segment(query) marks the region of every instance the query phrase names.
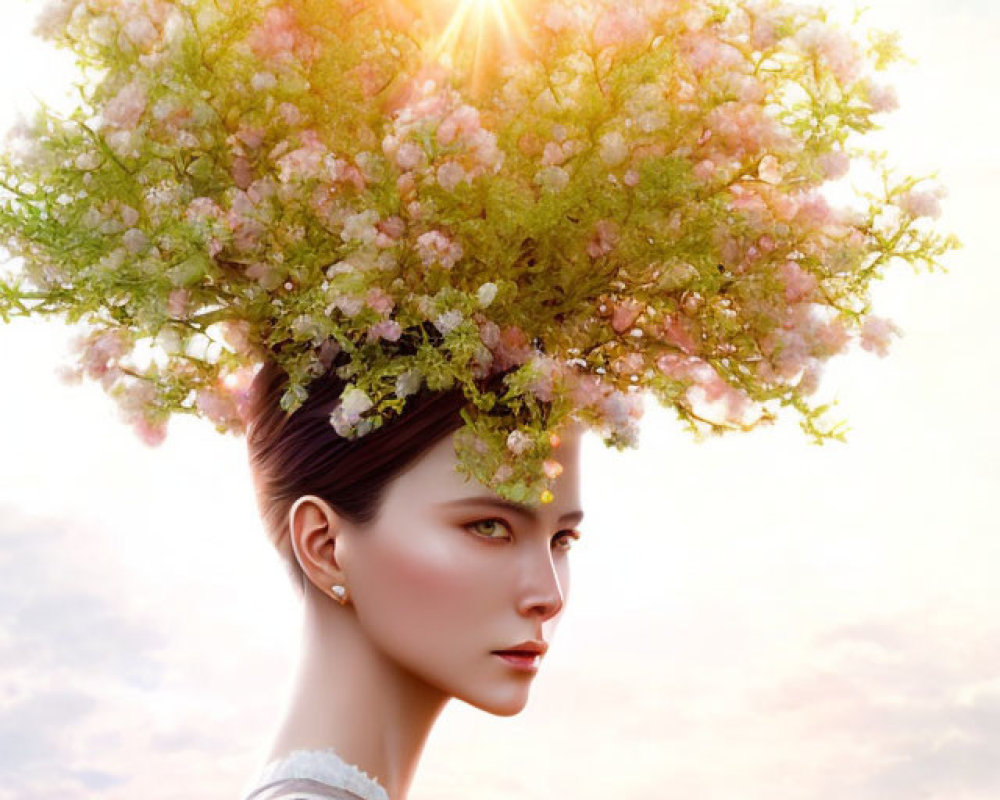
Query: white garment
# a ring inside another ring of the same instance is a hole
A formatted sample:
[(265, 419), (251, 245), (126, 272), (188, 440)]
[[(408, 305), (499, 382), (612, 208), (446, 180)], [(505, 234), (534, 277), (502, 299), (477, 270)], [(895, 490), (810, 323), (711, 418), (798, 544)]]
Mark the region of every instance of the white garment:
[(244, 793), (244, 797), (261, 787), (279, 780), (307, 778), (315, 780), (327, 785), (352, 792), (365, 800), (389, 800), (387, 792), (375, 779), (356, 766), (346, 762), (331, 748), (325, 749), (295, 750), (280, 758), (271, 761), (265, 766), (257, 780), (247, 787)]

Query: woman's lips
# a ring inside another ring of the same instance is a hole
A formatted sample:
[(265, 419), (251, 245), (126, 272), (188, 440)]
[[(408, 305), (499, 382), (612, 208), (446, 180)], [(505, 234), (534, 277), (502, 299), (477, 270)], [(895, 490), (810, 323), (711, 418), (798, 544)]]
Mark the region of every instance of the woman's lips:
[(537, 653), (527, 652), (503, 651), (496, 651), (495, 653), (514, 668), (532, 672), (537, 671), (541, 656)]

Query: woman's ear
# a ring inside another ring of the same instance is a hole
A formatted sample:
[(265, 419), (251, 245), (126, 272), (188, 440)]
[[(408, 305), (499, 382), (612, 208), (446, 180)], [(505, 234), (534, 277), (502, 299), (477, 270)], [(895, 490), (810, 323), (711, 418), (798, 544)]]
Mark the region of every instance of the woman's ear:
[(345, 584), (346, 577), (337, 562), (335, 551), (336, 538), (342, 528), (342, 520), (325, 500), (314, 495), (303, 495), (296, 499), (289, 511), (289, 535), (291, 548), (304, 574), (324, 594), (328, 594), (332, 584)]

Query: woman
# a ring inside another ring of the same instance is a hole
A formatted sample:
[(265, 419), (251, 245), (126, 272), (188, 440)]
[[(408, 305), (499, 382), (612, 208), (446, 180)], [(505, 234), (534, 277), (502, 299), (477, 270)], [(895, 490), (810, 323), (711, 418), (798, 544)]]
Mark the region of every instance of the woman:
[(407, 412), (364, 438), (352, 441), (338, 437), (328, 421), (344, 383), (329, 374), (311, 387), (308, 402), (286, 419), (278, 404), (287, 379), (280, 367), (269, 361), (254, 380), (248, 446), (262, 516), (303, 600), (302, 650), (293, 693), (262, 773), (250, 789), (246, 800), (310, 795), (405, 800), (431, 727), (452, 696), (495, 715), (508, 716), (520, 713), (565, 603), (569, 585), (569, 552), (583, 514), (580, 509), (578, 463), (581, 428), (573, 424), (560, 439), (559, 450), (564, 469), (556, 482), (555, 501), (536, 510), (513, 508), (493, 492), (457, 473), (452, 433), (461, 426), (462, 392), (424, 392)]
[[(939, 213), (938, 192), (883, 165), (877, 152), (853, 148), (846, 133), (871, 130), (896, 99), (873, 75), (900, 55), (891, 36), (872, 36), (864, 47), (828, 23), (824, 9), (783, 2), (526, 2), (522, 24), (487, 23), (527, 38), (502, 57), (484, 58), (453, 32), (468, 10), (519, 4), (442, 3), (445, 26), (423, 18), (424, 2), (244, 0), (55, 0), (41, 17), (40, 31), (104, 77), (71, 117), (39, 114), (0, 161), (0, 240), (25, 266), (0, 286), (0, 318), (57, 313), (89, 323), (74, 376), (100, 381), (144, 441), (156, 446), (174, 412), (208, 418), (220, 432), (246, 433), (264, 521), (302, 593), (306, 626), (299, 681), (251, 800), (308, 794), (404, 800), (432, 722), (452, 695), (498, 715), (523, 709), (532, 670), (496, 651), (548, 644), (567, 591), (565, 547), (578, 520), (576, 424), (598, 430), (606, 446), (635, 447), (643, 391), (675, 411), (693, 432), (746, 431), (773, 421), (779, 408), (793, 408), (814, 441), (843, 437), (816, 394), (823, 364), (854, 341), (883, 355), (896, 328), (870, 312), (869, 284), (894, 260), (931, 266), (956, 243), (916, 224)], [(821, 189), (844, 176), (858, 155), (870, 156), (884, 191), (833, 209)], [(540, 501), (538, 517), (502, 513), (492, 506), (443, 507), (487, 490), (514, 502)], [(500, 395), (479, 391), (479, 383), (509, 375)], [(342, 372), (331, 368), (338, 349), (351, 355)], [(456, 465), (479, 483), (457, 480)]]

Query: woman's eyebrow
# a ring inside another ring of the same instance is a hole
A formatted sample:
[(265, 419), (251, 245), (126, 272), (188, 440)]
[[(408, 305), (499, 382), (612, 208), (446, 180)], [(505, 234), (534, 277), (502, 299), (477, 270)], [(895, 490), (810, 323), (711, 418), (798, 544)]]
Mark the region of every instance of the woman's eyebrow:
[[(494, 497), (469, 497), (439, 504), (445, 507), (451, 507), (467, 505), (489, 505), (504, 509), (520, 515), (537, 521), (538, 515), (531, 507), (518, 503)], [(559, 522), (567, 521), (577, 525), (584, 517), (584, 511), (576, 510), (567, 513), (560, 517)]]

